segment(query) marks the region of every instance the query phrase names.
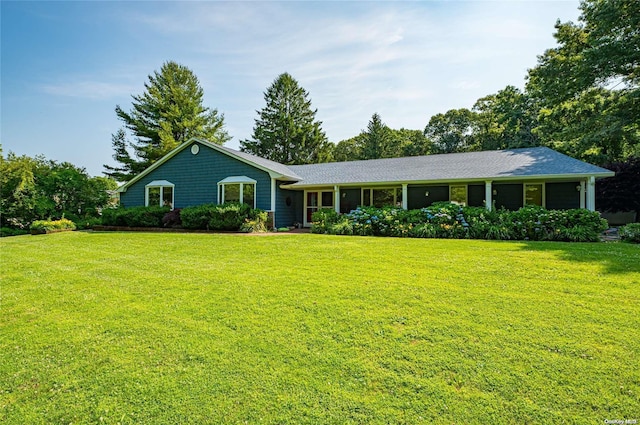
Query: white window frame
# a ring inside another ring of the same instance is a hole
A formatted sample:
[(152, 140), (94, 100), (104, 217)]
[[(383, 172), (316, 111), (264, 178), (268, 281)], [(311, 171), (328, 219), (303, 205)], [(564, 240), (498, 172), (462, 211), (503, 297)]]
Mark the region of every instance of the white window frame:
[(145, 206), (149, 207), (149, 190), (152, 188), (160, 188), (160, 195), (159, 206), (163, 206), (163, 189), (166, 187), (171, 187), (172, 189), (171, 205), (171, 209), (174, 209), (175, 201), (175, 185), (167, 180), (155, 180), (145, 185)]
[[(464, 187), (465, 189), (465, 198), (464, 202), (461, 206), (468, 206), (468, 184), (450, 184), (449, 187), (449, 202), (454, 203), (452, 199), (452, 191), (453, 187)], [(458, 204), (457, 201), (456, 204)]]
[(541, 206), (545, 208), (546, 208), (546, 186), (545, 182), (531, 182), (527, 183), (523, 183), (523, 206), (527, 206), (526, 200), (527, 190), (527, 186), (541, 186)]
[[(401, 207), (405, 198), (398, 206), (398, 196), (402, 197), (404, 195), (402, 186), (385, 186), (383, 187), (363, 187), (361, 190), (361, 194), (360, 205), (367, 207), (373, 206), (373, 201), (374, 199), (373, 194), (373, 190), (389, 190), (394, 189), (394, 196), (393, 205), (397, 207)], [(369, 191), (369, 198), (370, 202), (369, 205), (364, 205), (364, 195), (365, 191)]]
[(224, 179), (217, 183), (217, 204), (222, 204), (225, 198), (225, 186), (228, 184), (239, 184), (240, 188), (239, 199), (242, 204), (244, 196), (244, 186), (249, 184), (254, 186), (253, 205), (250, 206), (255, 209), (257, 200), (257, 181), (246, 176), (231, 176)]

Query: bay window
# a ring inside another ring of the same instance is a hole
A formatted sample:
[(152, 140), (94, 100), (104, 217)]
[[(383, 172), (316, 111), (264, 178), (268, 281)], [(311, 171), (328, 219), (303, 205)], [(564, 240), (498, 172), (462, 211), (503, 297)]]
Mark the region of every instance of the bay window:
[(236, 203), (244, 203), (255, 209), (255, 195), (256, 181), (245, 176), (231, 176), (233, 177), (228, 177), (218, 183), (218, 204), (233, 202)]
[(145, 206), (164, 206), (173, 209), (174, 201), (174, 184), (165, 180), (157, 180), (151, 182), (145, 186)]

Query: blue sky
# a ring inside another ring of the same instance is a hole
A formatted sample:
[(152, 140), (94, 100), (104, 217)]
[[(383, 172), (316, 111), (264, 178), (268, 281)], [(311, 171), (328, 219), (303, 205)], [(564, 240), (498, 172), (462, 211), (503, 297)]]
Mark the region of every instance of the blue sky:
[(111, 137), (121, 126), (114, 112), (116, 104), (130, 111), (132, 94), (142, 94), (147, 77), (169, 59), (189, 67), (197, 75), (205, 94), (205, 106), (216, 108), (225, 115), (226, 128), (234, 139), (226, 145), (238, 149), (239, 141), (251, 137), (256, 111), (264, 106), (263, 93), (278, 75), (288, 71), (308, 92), (330, 142), (336, 142), (359, 134), (376, 111), (391, 128), (423, 129), (431, 116), (454, 108), (471, 107), (477, 99), (511, 85), (523, 88), (527, 69), (536, 65), (537, 55), (556, 45), (552, 36), (556, 20), (576, 20), (579, 15), (578, 1), (528, 1), (330, 2), (145, 2), (1, 2), (1, 125), (0, 140), (5, 156), (8, 151), (73, 163), (86, 168), (90, 175), (101, 175), (104, 163), (113, 164)]

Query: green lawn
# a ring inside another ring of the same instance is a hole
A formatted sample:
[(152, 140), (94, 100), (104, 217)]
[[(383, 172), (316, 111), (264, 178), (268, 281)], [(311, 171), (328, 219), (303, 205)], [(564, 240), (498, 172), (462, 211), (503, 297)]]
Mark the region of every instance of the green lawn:
[(323, 424), (365, 423), (600, 424), (607, 420), (640, 418), (640, 247), (618, 243), (580, 244), (407, 239), (294, 235), (244, 236), (239, 235), (75, 232), (1, 239), (0, 422), (8, 424), (129, 423), (162, 424), (210, 423)]

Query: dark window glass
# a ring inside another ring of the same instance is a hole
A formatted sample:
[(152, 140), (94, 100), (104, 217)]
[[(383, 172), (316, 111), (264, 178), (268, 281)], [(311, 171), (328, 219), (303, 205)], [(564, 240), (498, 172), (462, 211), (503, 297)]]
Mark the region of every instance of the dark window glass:
[(243, 184), (243, 202), (248, 205), (252, 207), (254, 206), (254, 199), (255, 185), (253, 184)]
[(334, 196), (333, 192), (322, 192), (322, 207), (325, 208), (332, 207), (333, 205)]

